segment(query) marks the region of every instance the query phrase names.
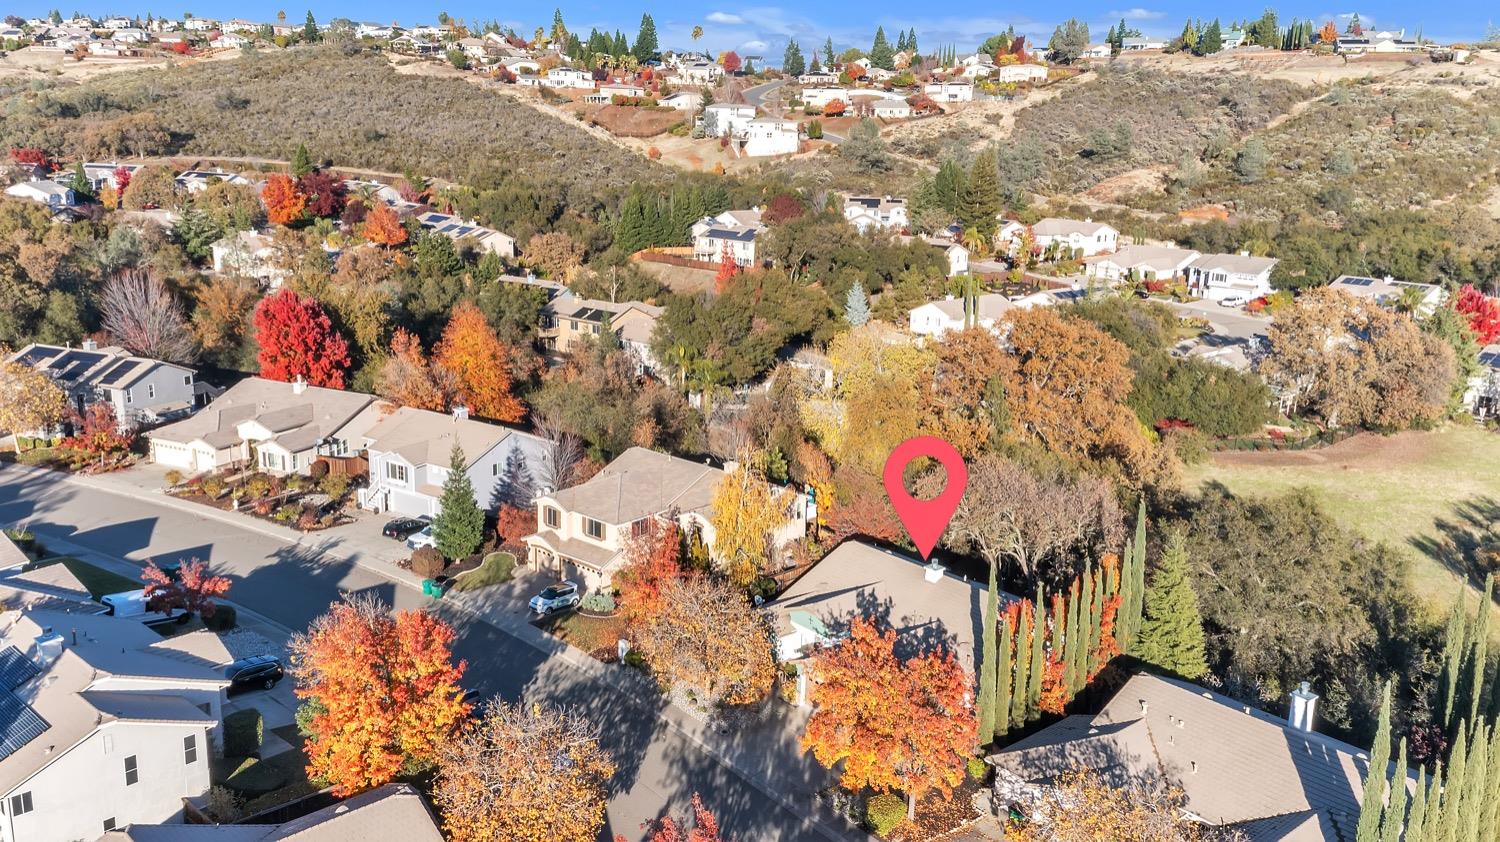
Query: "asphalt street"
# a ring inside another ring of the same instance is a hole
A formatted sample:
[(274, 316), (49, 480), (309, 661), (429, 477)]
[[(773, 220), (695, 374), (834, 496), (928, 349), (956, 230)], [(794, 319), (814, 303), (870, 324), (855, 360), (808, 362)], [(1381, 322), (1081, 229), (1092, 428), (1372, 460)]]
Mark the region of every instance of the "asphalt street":
[[(330, 557), (316, 536), (300, 544), (177, 509), (144, 495), (130, 496), (80, 485), (57, 473), (29, 471), (10, 465), (0, 467), (0, 525), (26, 524), (44, 544), (50, 536), (99, 552), (137, 562), (201, 558), (233, 581), (229, 597), (291, 630), (302, 629), (344, 593), (372, 593), (399, 608), (415, 608), (429, 603), (417, 590), (396, 584), (350, 560)], [(726, 830), (745, 842), (823, 839), (808, 822), (719, 762), (699, 744), (663, 722), (655, 699), (624, 699), (616, 689), (592, 678), (560, 657), (548, 655), (482, 621), (448, 612), (459, 633), (455, 654), (469, 662), (465, 685), (512, 700), (546, 701), (580, 709), (598, 724), (618, 766), (602, 840), (622, 832), (629, 840), (642, 838), (641, 822), (665, 814), (686, 815), (693, 792), (700, 793)]]

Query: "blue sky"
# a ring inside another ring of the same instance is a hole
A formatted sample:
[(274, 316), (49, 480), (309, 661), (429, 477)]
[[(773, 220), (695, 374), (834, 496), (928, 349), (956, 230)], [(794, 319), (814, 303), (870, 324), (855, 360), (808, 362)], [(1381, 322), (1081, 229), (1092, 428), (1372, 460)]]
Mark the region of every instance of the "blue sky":
[[(693, 26), (705, 28), (700, 48), (764, 54), (778, 64), (787, 39), (796, 38), (806, 50), (832, 36), (837, 50), (851, 46), (868, 47), (876, 26), (883, 25), (894, 41), (895, 31), (915, 27), (923, 50), (951, 43), (970, 50), (983, 38), (1010, 25), (1043, 42), (1060, 20), (1073, 15), (1087, 22), (1096, 41), (1121, 18), (1150, 35), (1176, 35), (1187, 17), (1218, 17), (1224, 20), (1258, 17), (1267, 3), (1254, 2), (1232, 3), (1132, 0), (1082, 0), (1072, 3), (1021, 0), (1002, 13), (987, 3), (975, 3), (976, 15), (965, 14), (969, 7), (955, 3), (929, 7), (921, 3), (874, 0), (775, 5), (745, 4), (715, 0), (662, 0), (645, 7), (612, 2), (564, 3), (561, 8), (571, 31), (587, 33), (591, 27), (620, 29), (633, 40), (643, 10), (652, 12), (663, 48), (689, 48)], [(1483, 35), (1491, 19), (1500, 21), (1495, 6), (1467, 0), (1421, 4), (1391, 0), (1341, 7), (1315, 1), (1309, 5), (1275, 5), (1283, 23), (1293, 17), (1345, 21), (1356, 11), (1367, 25), (1408, 31), (1443, 41), (1474, 39)], [(554, 1), (499, 6), (467, 0), (444, 0), (436, 5), (390, 0), (318, 0), (310, 7), (319, 20), (337, 17), (407, 24), (434, 21), (440, 10), (470, 21), (495, 18), (528, 34), (538, 25), (550, 25)], [(188, 10), (200, 16), (270, 19), (282, 8), (292, 20), (304, 18), (308, 5), (278, 5), (278, 0), (165, 0), (110, 0), (111, 7), (79, 6), (95, 14), (145, 12), (174, 16)], [(52, 6), (27, 3), (17, 13), (40, 14)], [(75, 9), (69, 5), (61, 9), (66, 16)], [(1, 7), (15, 0), (0, 0)]]

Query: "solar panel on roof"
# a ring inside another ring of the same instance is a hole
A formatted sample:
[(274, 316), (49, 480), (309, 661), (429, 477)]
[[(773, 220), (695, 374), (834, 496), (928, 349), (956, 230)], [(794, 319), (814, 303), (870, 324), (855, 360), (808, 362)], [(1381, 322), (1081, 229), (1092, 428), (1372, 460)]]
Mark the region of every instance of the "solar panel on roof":
[(450, 221), (451, 217), (447, 215), (437, 214), (431, 214), (426, 217), (430, 223), (435, 224), (445, 223)]
[(2, 693), (0, 697), (0, 761), (8, 757), (47, 731), (50, 726), (34, 709), (11, 693)]
[(1362, 286), (1369, 286), (1374, 283), (1374, 279), (1363, 277), (1351, 277), (1343, 279), (1343, 283), (1347, 285)]
[(0, 651), (0, 689), (7, 692), (15, 689), (40, 673), (40, 669), (28, 658), (14, 646), (9, 646)]
[(102, 386), (114, 386), (143, 363), (137, 360), (124, 360), (110, 368), (100, 380)]

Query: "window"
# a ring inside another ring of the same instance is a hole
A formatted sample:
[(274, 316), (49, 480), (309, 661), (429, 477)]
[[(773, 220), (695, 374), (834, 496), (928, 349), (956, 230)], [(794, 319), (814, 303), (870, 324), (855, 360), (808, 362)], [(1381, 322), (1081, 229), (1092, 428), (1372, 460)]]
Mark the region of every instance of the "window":
[(132, 403), (132, 390), (128, 388), (124, 390), (124, 399), (126, 404)]
[(103, 820), (103, 830), (106, 832), (113, 831), (116, 827), (116, 821), (115, 817), (110, 817)]
[(18, 816), (23, 815), (32, 811), (33, 807), (32, 795), (30, 791), (11, 796), (10, 801), (10, 808), (12, 816)]
[(183, 386), (191, 386), (192, 382), (191, 375), (184, 375), (183, 380)]
[(591, 538), (598, 540), (602, 540), (604, 536), (604, 525), (599, 521), (589, 518), (585, 518), (584, 523), (585, 533)]
[(407, 480), (407, 471), (406, 466), (388, 462), (386, 465), (386, 472), (387, 478), (404, 484)]
[(188, 735), (183, 738), (184, 750), (184, 762), (186, 766), (195, 763), (197, 758), (196, 735)]
[(648, 534), (652, 531), (652, 523), (650, 518), (643, 518), (635, 521), (631, 525), (631, 534), (633, 538), (639, 538)]
[(559, 510), (553, 507), (544, 507), (543, 512), (544, 522), (546, 526), (555, 529), (560, 528), (560, 514)]
[(137, 756), (133, 755), (125, 758), (124, 764), (125, 774), (125, 781), (127, 786), (136, 784), (139, 780), (137, 761)]
[(498, 477), (500, 472), (500, 466), (498, 462), (492, 463), (492, 476)]
[(156, 397), (156, 393), (154, 384), (147, 384), (148, 395), (148, 399), (153, 399)]

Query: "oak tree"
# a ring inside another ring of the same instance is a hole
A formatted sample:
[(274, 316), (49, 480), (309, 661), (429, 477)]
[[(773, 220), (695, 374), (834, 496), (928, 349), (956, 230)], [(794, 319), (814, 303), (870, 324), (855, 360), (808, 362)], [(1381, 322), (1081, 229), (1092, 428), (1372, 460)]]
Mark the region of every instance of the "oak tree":
[(701, 574), (672, 579), (661, 590), (661, 609), (636, 627), (636, 641), (653, 673), (665, 688), (689, 691), (702, 705), (746, 705), (762, 698), (769, 692), (775, 675), (769, 634), (763, 616), (749, 601), (742, 591)]

